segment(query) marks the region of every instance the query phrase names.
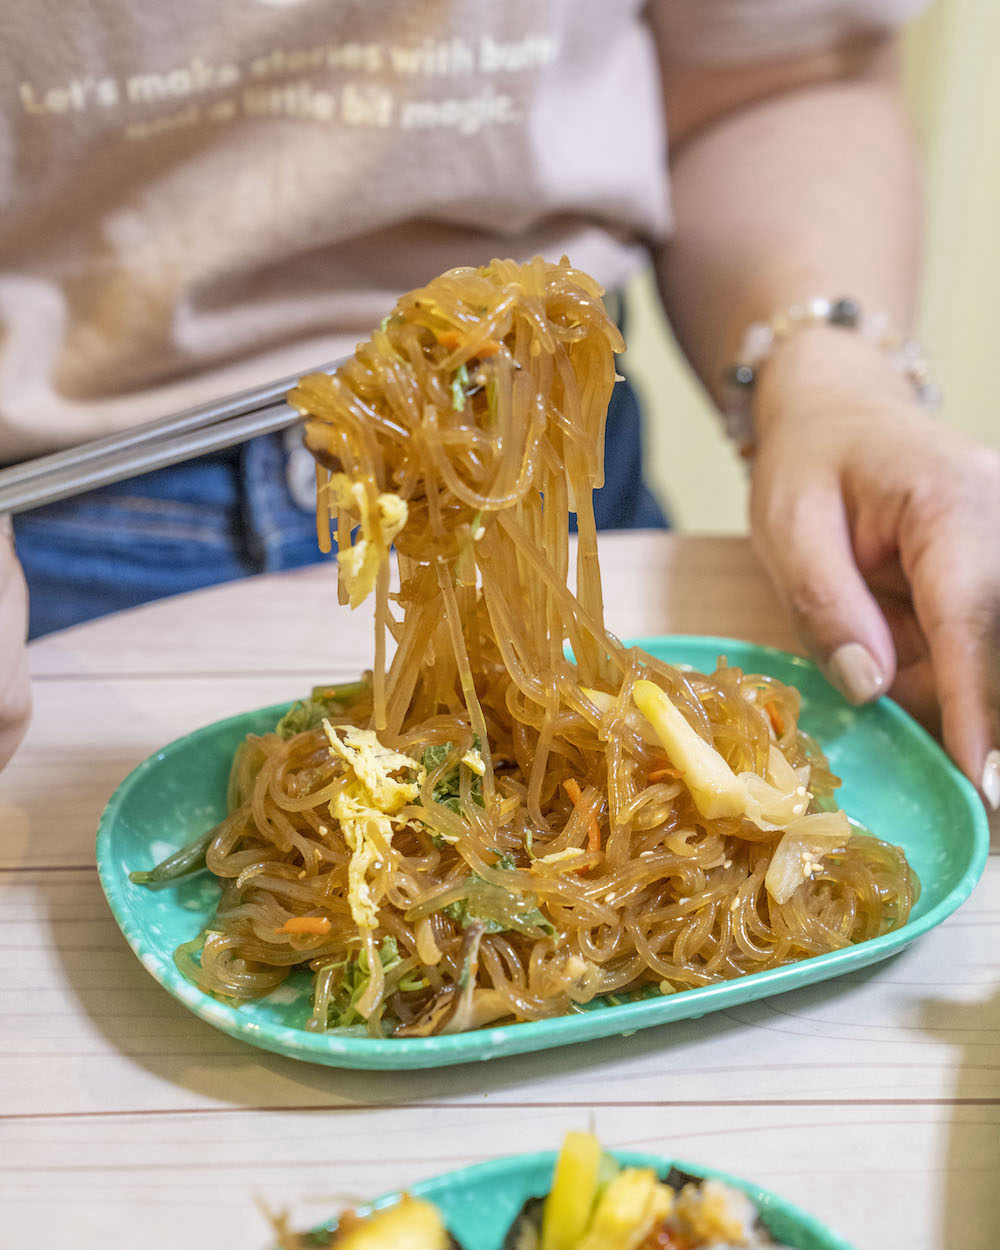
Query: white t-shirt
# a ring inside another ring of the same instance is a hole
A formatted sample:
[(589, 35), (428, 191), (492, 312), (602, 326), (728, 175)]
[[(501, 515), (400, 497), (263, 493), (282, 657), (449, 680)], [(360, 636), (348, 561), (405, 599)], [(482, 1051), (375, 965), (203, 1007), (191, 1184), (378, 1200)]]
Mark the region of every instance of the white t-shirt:
[(404, 291), (455, 265), (483, 263), (494, 256), (567, 255), (610, 288), (622, 282), (670, 228), (669, 190), (656, 39), (666, 40), (673, 57), (722, 61), (799, 52), (902, 20), (922, 0), (655, 0), (655, 33), (641, 0), (503, 0), (109, 0), (33, 0), (0, 16), (0, 462), (42, 452), (327, 362), (353, 349)]

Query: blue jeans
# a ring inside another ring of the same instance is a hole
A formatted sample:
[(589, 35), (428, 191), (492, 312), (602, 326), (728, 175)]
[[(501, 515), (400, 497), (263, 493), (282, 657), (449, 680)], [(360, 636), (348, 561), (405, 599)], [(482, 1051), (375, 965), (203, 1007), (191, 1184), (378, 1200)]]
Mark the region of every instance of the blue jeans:
[[(294, 568), (326, 559), (317, 548), (314, 510), (304, 500), (297, 504), (286, 473), (288, 457), (282, 435), (261, 436), (237, 449), (160, 470), (15, 517), (15, 539), (30, 591), (30, 638), (146, 601), (262, 572)], [(609, 408), (606, 441), (606, 484), (594, 497), (598, 529), (663, 528), (665, 516), (642, 480), (640, 412), (629, 384), (618, 382)]]

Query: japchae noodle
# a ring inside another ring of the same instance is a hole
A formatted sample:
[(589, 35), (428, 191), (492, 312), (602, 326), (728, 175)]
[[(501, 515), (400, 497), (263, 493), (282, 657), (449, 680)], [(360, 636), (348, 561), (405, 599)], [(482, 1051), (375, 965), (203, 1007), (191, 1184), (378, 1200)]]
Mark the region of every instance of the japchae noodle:
[[(401, 299), (391, 316), (336, 374), (305, 377), (289, 399), (307, 418), (305, 439), (317, 458), (321, 539), (335, 526), (341, 599), (356, 604), (373, 590), (377, 607), (374, 672), (352, 688), (318, 692), (273, 734), (248, 739), (233, 766), (230, 813), (207, 847), (207, 865), (225, 886), (213, 927), (176, 955), (182, 971), (208, 991), (240, 999), (267, 994), (297, 965), (315, 971), (313, 1029), (362, 1022), (376, 1036), (453, 1032), (500, 1020), (533, 1020), (565, 1012), (601, 994), (679, 991), (759, 971), (866, 939), (905, 923), (916, 885), (900, 850), (852, 831), (830, 800), (837, 783), (816, 744), (798, 728), (798, 694), (774, 680), (724, 665), (710, 676), (684, 671), (621, 644), (605, 631), (591, 493), (601, 480), (604, 418), (622, 342), (592, 279), (568, 265), (536, 261), (454, 270)], [(569, 511), (577, 513), (576, 594), (570, 593)], [(398, 552), (400, 590), (390, 593), (389, 545)]]

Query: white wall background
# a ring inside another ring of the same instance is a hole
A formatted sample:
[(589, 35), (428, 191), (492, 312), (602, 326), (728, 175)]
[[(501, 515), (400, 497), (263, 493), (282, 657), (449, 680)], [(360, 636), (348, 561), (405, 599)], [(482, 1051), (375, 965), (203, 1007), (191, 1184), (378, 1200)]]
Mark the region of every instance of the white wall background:
[[(1000, 448), (1000, 63), (1000, 0), (939, 0), (905, 36), (906, 85), (914, 122), (924, 154), (928, 203), (926, 278), (920, 332), (946, 396), (942, 418)], [(662, 315), (650, 275), (645, 273), (630, 286), (627, 365), (646, 405), (648, 473), (653, 486), (667, 502), (677, 526), (690, 532), (745, 532), (746, 485), (743, 467), (722, 437), (714, 413), (674, 345)]]

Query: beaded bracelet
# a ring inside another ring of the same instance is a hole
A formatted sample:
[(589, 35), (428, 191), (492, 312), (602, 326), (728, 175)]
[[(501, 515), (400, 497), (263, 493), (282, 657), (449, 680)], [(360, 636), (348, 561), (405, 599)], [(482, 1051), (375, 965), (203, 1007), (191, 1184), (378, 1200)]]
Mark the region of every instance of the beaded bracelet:
[(932, 382), (925, 354), (918, 341), (905, 338), (894, 329), (887, 313), (867, 313), (854, 298), (842, 297), (832, 301), (823, 297), (813, 297), (776, 315), (768, 322), (755, 322), (748, 326), (733, 364), (724, 372), (725, 400), (722, 414), (726, 432), (744, 458), (752, 458), (756, 445), (752, 408), (753, 392), (760, 369), (768, 361), (779, 344), (801, 329), (820, 324), (826, 324), (857, 332), (884, 352), (888, 362), (910, 382), (920, 403), (928, 409), (937, 409), (941, 400), (941, 389)]

